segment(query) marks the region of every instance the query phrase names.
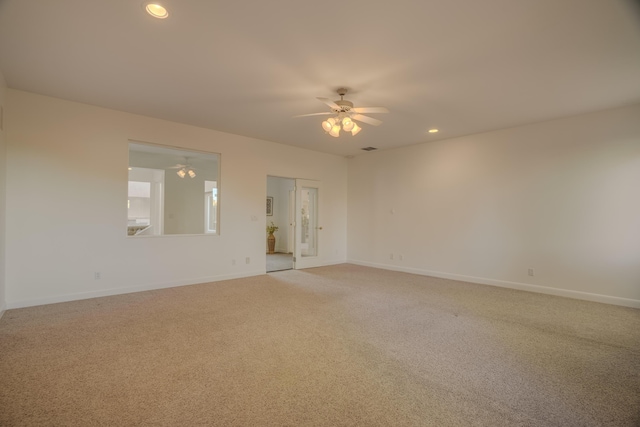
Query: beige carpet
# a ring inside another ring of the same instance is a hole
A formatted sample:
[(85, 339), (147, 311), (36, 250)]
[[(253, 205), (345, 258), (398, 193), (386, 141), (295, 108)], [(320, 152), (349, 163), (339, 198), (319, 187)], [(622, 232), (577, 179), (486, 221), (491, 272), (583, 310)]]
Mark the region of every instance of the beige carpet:
[(291, 270), (258, 277), (8, 311), (0, 321), (0, 425), (97, 426), (640, 426), (640, 310), (348, 265), (341, 265), (300, 271)]

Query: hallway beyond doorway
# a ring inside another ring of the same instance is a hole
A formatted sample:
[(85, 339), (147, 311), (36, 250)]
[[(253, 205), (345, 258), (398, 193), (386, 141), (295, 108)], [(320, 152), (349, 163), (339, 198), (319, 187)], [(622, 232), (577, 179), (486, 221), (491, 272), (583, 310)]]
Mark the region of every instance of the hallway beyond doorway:
[(293, 253), (275, 253), (273, 254), (267, 254), (266, 267), (266, 273), (277, 271), (293, 269)]

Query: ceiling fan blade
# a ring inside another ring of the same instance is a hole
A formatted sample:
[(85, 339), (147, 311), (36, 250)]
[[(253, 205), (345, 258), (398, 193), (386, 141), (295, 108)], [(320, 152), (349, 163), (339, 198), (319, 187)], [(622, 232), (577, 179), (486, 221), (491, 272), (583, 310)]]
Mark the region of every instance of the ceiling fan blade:
[(332, 112), (321, 112), (319, 113), (315, 113), (299, 115), (293, 116), (294, 118), (311, 116), (326, 115), (336, 114)]
[(330, 100), (327, 98), (317, 97), (317, 99), (324, 103), (333, 109), (339, 110), (342, 108), (334, 102)]
[(360, 121), (371, 125), (376, 126), (381, 125), (382, 121), (366, 116), (359, 114), (355, 114), (357, 115), (351, 116), (352, 120)]
[(384, 107), (360, 107), (356, 108), (352, 108), (351, 111), (354, 111), (358, 113), (389, 113), (388, 109)]

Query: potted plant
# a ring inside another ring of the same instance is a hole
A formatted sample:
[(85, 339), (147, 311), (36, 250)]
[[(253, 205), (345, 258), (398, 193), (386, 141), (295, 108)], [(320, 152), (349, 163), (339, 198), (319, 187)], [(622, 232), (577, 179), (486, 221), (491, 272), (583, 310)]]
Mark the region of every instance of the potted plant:
[(279, 227), (275, 225), (273, 221), (271, 221), (270, 225), (267, 225), (266, 230), (268, 234), (267, 240), (268, 244), (268, 253), (272, 255), (275, 251), (275, 241), (276, 241), (275, 237), (273, 233), (277, 231), (278, 231)]

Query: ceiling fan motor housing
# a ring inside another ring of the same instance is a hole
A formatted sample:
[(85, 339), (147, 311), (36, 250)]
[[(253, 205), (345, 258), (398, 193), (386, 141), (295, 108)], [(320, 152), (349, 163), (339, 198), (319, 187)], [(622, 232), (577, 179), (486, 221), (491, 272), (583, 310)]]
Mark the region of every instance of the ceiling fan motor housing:
[(343, 100), (338, 100), (334, 103), (341, 107), (339, 110), (335, 109), (333, 110), (336, 112), (347, 112), (353, 108), (353, 103), (349, 101)]
[(340, 100), (336, 100), (335, 103), (336, 105), (340, 106), (340, 109), (333, 109), (334, 112), (339, 113), (345, 113), (350, 111), (353, 107), (353, 103), (349, 101), (347, 101), (343, 99), (346, 94), (348, 90), (348, 89), (344, 88), (340, 88), (336, 91), (341, 98)]

